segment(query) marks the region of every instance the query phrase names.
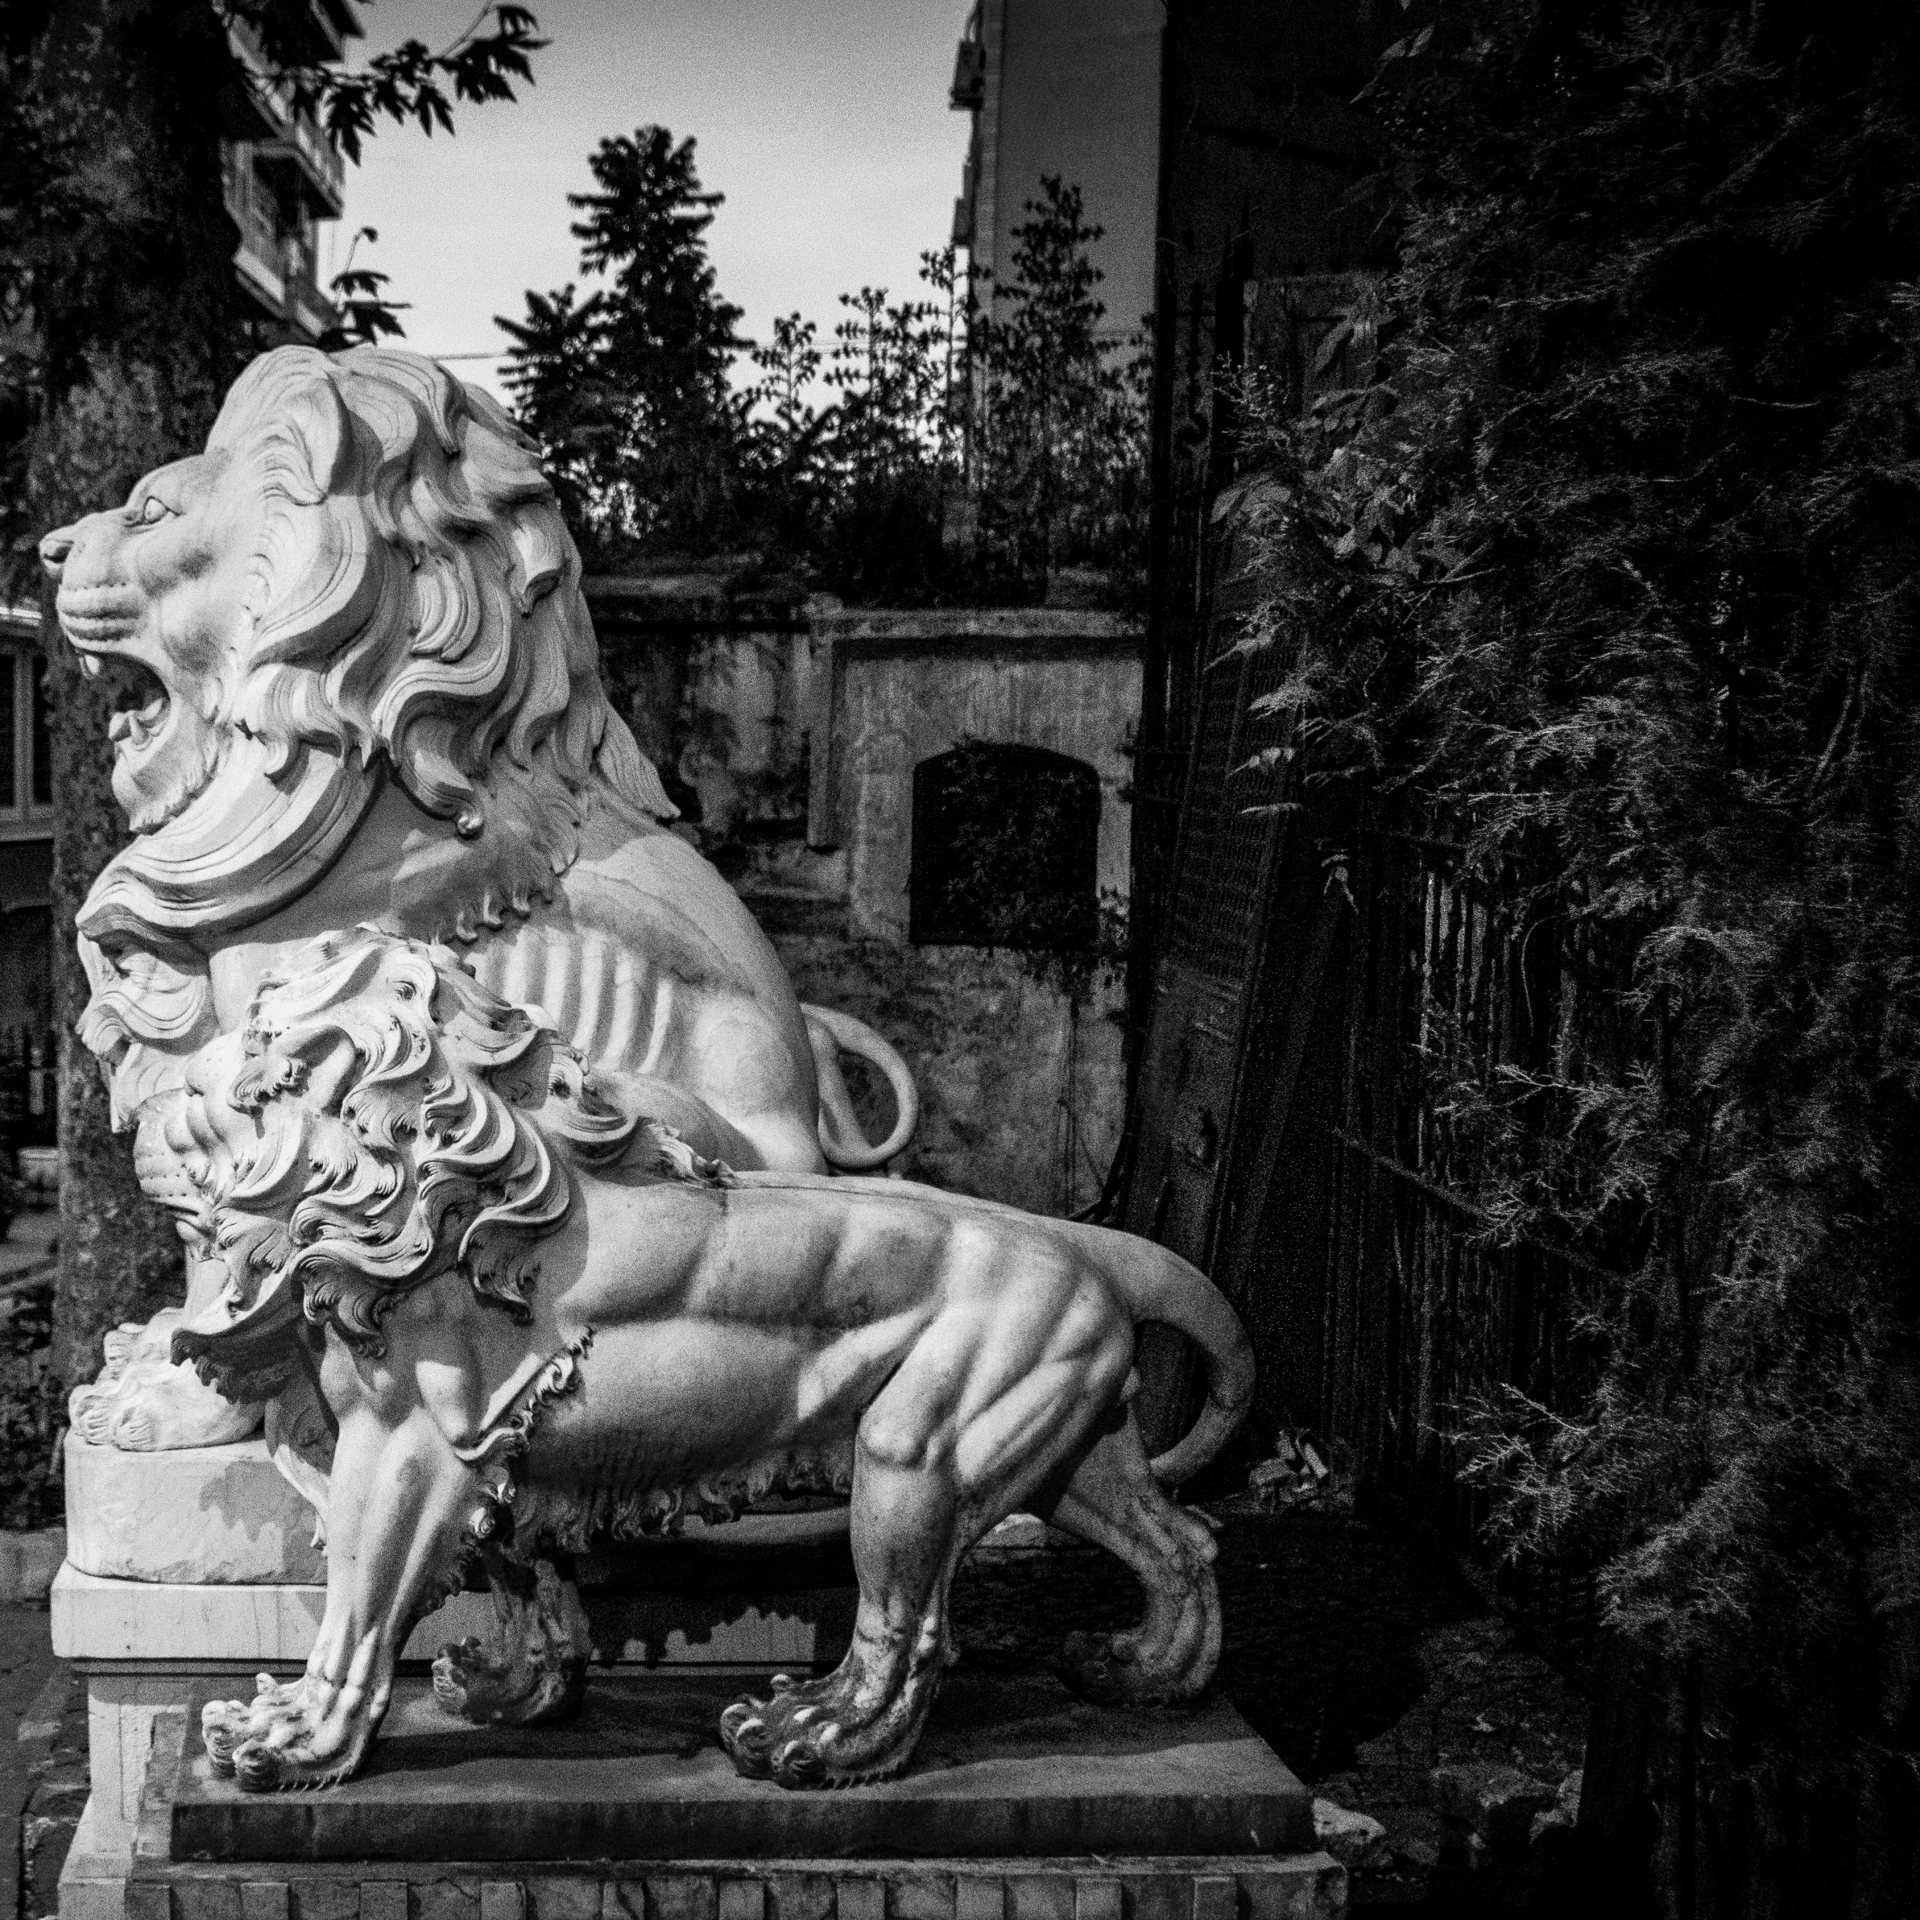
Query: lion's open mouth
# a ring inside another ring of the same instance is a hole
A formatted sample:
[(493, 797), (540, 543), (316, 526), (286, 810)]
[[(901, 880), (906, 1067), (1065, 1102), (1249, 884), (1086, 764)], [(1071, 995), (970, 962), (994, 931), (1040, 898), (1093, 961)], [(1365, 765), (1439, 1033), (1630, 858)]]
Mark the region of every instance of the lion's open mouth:
[(107, 681), (114, 709), (108, 727), (109, 738), (117, 745), (139, 753), (163, 728), (171, 701), (166, 686), (152, 669), (128, 655), (81, 652), (80, 660), (89, 677)]

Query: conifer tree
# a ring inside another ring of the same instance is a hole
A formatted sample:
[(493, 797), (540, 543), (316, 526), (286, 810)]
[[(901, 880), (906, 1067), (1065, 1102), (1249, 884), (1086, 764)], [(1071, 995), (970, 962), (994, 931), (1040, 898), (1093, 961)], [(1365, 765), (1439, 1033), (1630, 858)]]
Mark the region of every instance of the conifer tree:
[(513, 341), (507, 375), (524, 423), (538, 438), (549, 465), (564, 475), (581, 528), (603, 555), (638, 544), (667, 549), (703, 548), (726, 534), (732, 515), (743, 414), (728, 385), (741, 311), (719, 295), (705, 236), (722, 196), (701, 187), (692, 138), (679, 140), (661, 126), (644, 126), (633, 135), (604, 140), (590, 159), (596, 190), (567, 197), (583, 217), (573, 224), (584, 275), (598, 284), (578, 302), (571, 286), (545, 296), (529, 293), (525, 318), (498, 321)]

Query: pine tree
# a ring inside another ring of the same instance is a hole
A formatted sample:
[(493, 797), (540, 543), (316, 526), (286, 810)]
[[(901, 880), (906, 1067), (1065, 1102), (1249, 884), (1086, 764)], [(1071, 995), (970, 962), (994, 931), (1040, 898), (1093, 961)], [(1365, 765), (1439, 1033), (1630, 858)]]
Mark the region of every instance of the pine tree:
[(709, 550), (732, 530), (743, 418), (727, 376), (744, 343), (736, 333), (741, 311), (720, 296), (705, 237), (722, 196), (701, 187), (692, 138), (676, 141), (664, 127), (650, 126), (601, 143), (590, 162), (597, 190), (567, 197), (583, 217), (570, 230), (581, 243), (582, 275), (599, 284), (577, 305), (572, 286), (545, 296), (529, 293), (525, 318), (498, 321), (514, 343), (506, 376), (524, 422), (540, 441), (548, 463), (566, 478), (576, 518), (601, 558), (637, 544), (659, 550)]

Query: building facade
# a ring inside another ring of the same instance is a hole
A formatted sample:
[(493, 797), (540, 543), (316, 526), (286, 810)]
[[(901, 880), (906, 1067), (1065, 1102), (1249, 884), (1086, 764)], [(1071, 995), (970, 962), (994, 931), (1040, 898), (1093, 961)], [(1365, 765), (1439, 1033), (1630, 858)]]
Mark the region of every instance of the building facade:
[(1153, 309), (1164, 0), (977, 0), (956, 56), (951, 105), (972, 115), (972, 134), (951, 237), (973, 266), (1002, 284), (1013, 277), (1014, 232), (1049, 175), (1082, 190), (1087, 220), (1105, 230), (1092, 255), (1104, 278), (1098, 290), (1116, 341), (1138, 333)]
[[(223, 187), (226, 206), (240, 232), (233, 264), (246, 299), (253, 344), (261, 350), (292, 341), (317, 342), (340, 318), (322, 282), (318, 228), (341, 217), (344, 206), (344, 158), (309, 112), (297, 112), (287, 84), (274, 80), (257, 35), (242, 18), (228, 15), (228, 41), (252, 82), (237, 101), (232, 136), (223, 143)], [(305, 10), (296, 15), (300, 35), (295, 52), (318, 63), (339, 60), (360, 29), (350, 0), (306, 0)]]

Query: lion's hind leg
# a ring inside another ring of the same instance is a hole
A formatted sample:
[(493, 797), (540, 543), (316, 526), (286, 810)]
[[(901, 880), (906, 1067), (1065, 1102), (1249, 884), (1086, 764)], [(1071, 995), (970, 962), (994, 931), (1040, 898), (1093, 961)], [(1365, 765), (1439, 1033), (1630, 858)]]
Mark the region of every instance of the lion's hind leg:
[(1131, 1356), (1131, 1327), (1116, 1318), (1104, 1290), (1067, 1267), (1030, 1269), (995, 1313), (980, 1313), (976, 1301), (935, 1321), (869, 1409), (858, 1428), (850, 1531), (861, 1596), (852, 1644), (839, 1669), (826, 1678), (778, 1689), (770, 1701), (742, 1700), (723, 1717), (722, 1735), (739, 1771), (793, 1786), (842, 1785), (897, 1773), (910, 1759), (953, 1651), (947, 1625), (947, 1592), (959, 1556), (983, 1531), (1066, 1475), (1123, 1387)]
[(1074, 1634), (1065, 1649), (1064, 1675), (1085, 1697), (1111, 1704), (1154, 1704), (1189, 1698), (1206, 1687), (1217, 1665), (1221, 1643), (1221, 1617), (1214, 1566), (1217, 1547), (1204, 1521), (1171, 1501), (1153, 1477), (1135, 1418), (1129, 1408), (1095, 1443), (1046, 1517), (1057, 1526), (1113, 1553), (1137, 1575), (1147, 1599), (1147, 1612), (1137, 1627), (1115, 1634)]
[(779, 1677), (770, 1700), (748, 1696), (722, 1715), (721, 1736), (739, 1772), (793, 1787), (835, 1786), (888, 1777), (909, 1760), (951, 1652), (945, 1630), (945, 1601), (959, 1547), (956, 1491), (951, 1476), (932, 1463), (918, 1469), (882, 1457), (863, 1435), (855, 1463), (851, 1526), (860, 1597), (851, 1647), (834, 1673), (801, 1683)]

